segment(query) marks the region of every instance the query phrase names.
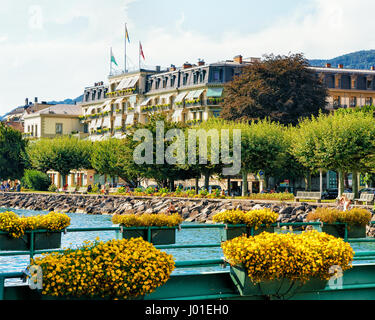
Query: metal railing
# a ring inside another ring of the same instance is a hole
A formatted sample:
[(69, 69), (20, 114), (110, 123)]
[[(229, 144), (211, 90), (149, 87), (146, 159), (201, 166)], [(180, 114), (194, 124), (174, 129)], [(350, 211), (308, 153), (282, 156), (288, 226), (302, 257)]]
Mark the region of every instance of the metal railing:
[[(46, 253), (61, 252), (67, 251), (66, 249), (34, 250), (34, 242), (35, 234), (46, 232), (46, 230), (34, 230), (25, 232), (30, 234), (30, 251), (12, 251), (0, 252), (0, 257), (9, 256), (21, 256), (28, 255), (31, 261), (35, 255)], [(176, 261), (175, 264), (176, 269), (209, 267), (216, 266), (225, 266), (227, 262), (222, 258), (217, 259), (199, 260)], [(82, 232), (99, 232), (112, 231), (116, 233), (116, 238), (119, 239), (124, 228), (122, 227), (98, 227), (94, 228), (69, 228), (64, 230), (64, 234)], [(220, 248), (222, 243), (213, 243), (211, 244), (198, 244), (176, 245), (154, 245), (158, 249), (189, 249)], [(26, 271), (19, 272), (0, 273), (0, 300), (4, 300), (5, 279), (26, 279)], [(186, 229), (227, 229), (228, 225), (224, 224), (194, 224), (190, 225), (182, 225), (175, 229)], [(290, 227), (294, 228), (311, 226), (317, 228), (322, 226), (321, 222), (303, 222), (299, 223), (277, 223), (270, 226), (277, 228)], [(364, 251), (362, 252), (356, 252), (354, 260), (375, 260), (375, 251)], [(345, 236), (344, 240), (348, 242), (359, 243), (366, 243), (375, 242), (375, 238), (351, 239), (348, 238), (347, 224), (335, 223), (338, 225), (345, 225)], [(147, 240), (151, 242), (151, 230), (156, 229), (168, 229), (168, 227), (148, 227)], [(133, 227), (135, 228), (126, 228), (126, 230), (139, 230), (144, 228)], [(246, 225), (230, 225), (232, 227), (246, 227)], [(250, 228), (250, 235), (254, 234), (254, 228)], [(8, 234), (5, 232), (0, 232), (0, 234)], [(370, 223), (375, 226), (375, 221)]]

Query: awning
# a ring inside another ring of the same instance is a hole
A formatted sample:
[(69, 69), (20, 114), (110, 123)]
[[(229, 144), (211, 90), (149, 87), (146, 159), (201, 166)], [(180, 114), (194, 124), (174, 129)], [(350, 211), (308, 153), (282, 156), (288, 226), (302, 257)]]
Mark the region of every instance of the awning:
[(128, 125), (132, 125), (134, 122), (134, 114), (128, 114), (126, 120), (125, 124)]
[(203, 89), (199, 90), (195, 91), (195, 92), (192, 98), (195, 99), (199, 99), (201, 95), (205, 90), (206, 89)]
[(120, 99), (115, 100), (114, 104), (119, 104), (121, 107), (122, 102), (126, 99), (123, 97), (122, 98), (118, 98)]
[(182, 114), (182, 111), (184, 110), (180, 109), (179, 110), (175, 110), (175, 111), (172, 116), (172, 120), (178, 122), (179, 122)]
[(129, 99), (129, 103), (134, 104), (136, 103), (136, 95), (132, 95), (134, 96), (130, 96)]
[(134, 77), (129, 81), (130, 82), (126, 85), (128, 85), (128, 88), (133, 88), (137, 83), (140, 77), (138, 76)]
[(141, 106), (145, 106), (151, 101), (152, 97), (148, 97), (147, 99), (146, 97), (146, 101), (145, 99), (141, 104)]
[(111, 118), (110, 117), (106, 117), (104, 118), (103, 119), (102, 128), (110, 128), (111, 126), (111, 120), (110, 122)]
[(174, 95), (172, 94), (165, 94), (167, 95), (160, 96), (159, 102), (160, 104), (162, 100), (163, 101), (164, 98), (166, 104), (169, 104), (170, 102), (170, 98)]
[(118, 132), (114, 134), (113, 138), (116, 139), (123, 139), (127, 136), (122, 133)]
[(91, 112), (96, 108), (94, 107), (89, 107), (86, 112), (85, 115), (89, 115), (93, 113)]
[(122, 127), (122, 115), (120, 116), (116, 116), (114, 123), (114, 128)]
[(116, 91), (131, 88), (133, 88), (136, 84), (140, 77), (139, 76), (135, 76), (133, 77), (129, 77), (122, 80), (116, 89)]
[(111, 104), (115, 101), (113, 100), (108, 100), (110, 101), (106, 101), (100, 108), (103, 108), (101, 112), (110, 112), (111, 110)]
[(175, 103), (180, 102), (182, 102), (188, 93), (187, 91), (185, 92), (179, 93), (175, 100)]
[(207, 91), (207, 98), (211, 97), (212, 98), (218, 98), (222, 97), (223, 92), (223, 88), (208, 88)]
[(187, 100), (194, 99), (194, 94), (195, 96), (196, 91), (190, 91), (185, 98)]

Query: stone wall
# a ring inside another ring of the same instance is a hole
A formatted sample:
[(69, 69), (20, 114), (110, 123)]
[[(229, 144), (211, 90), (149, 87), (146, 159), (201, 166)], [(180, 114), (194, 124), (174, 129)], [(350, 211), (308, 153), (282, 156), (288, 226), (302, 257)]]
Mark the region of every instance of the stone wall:
[[(0, 207), (5, 208), (20, 209), (40, 211), (51, 211), (92, 214), (95, 215), (107, 215), (131, 213), (133, 214), (150, 213), (162, 213), (167, 211), (171, 203), (187, 222), (211, 223), (214, 215), (224, 210), (238, 209), (245, 210), (251, 210), (265, 208), (269, 208), (279, 213), (279, 217), (278, 222), (285, 223), (300, 222), (304, 222), (308, 213), (321, 206), (327, 206), (327, 204), (303, 203), (284, 203), (272, 201), (226, 200), (202, 199), (164, 198), (138, 197), (114, 196), (84, 195), (50, 194), (21, 193), (0, 193)], [(375, 228), (368, 228), (368, 235), (375, 236)], [(375, 221), (375, 215), (372, 220)]]

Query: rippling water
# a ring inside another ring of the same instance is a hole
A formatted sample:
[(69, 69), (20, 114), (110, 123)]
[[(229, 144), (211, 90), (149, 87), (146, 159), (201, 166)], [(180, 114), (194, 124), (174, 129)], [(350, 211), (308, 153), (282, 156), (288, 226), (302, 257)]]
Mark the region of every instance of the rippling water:
[[(177, 232), (176, 239), (178, 245), (199, 244), (211, 244), (220, 243), (220, 233), (218, 229), (184, 229)], [(78, 232), (62, 234), (62, 248), (74, 248), (82, 245), (84, 241), (92, 241), (99, 237), (100, 241), (108, 241), (116, 238), (116, 232), (112, 231), (98, 232)], [(164, 251), (173, 255), (176, 261), (198, 260), (217, 259), (221, 258), (223, 255), (221, 248), (216, 248), (179, 249), (169, 249)], [(69, 228), (80, 228), (109, 227), (113, 226), (110, 216), (75, 214), (68, 214), (71, 219), (71, 224)], [(0, 257), (0, 273), (9, 272), (19, 272), (25, 269), (29, 263), (29, 256), (13, 256), (11, 257)], [(176, 269), (173, 274), (182, 273), (188, 273), (200, 271), (208, 272), (209, 271), (222, 271), (223, 269), (219, 267), (183, 269)], [(375, 243), (355, 243), (351, 245), (355, 251), (375, 251)], [(47, 212), (24, 210), (11, 210), (20, 215), (29, 216), (40, 214), (46, 214)], [(354, 262), (357, 263), (362, 263), (367, 261)], [(5, 211), (3, 208), (0, 212)]]
[[(176, 233), (176, 244), (180, 245), (201, 244), (211, 244), (220, 243), (220, 233), (218, 229), (184, 229)], [(75, 248), (81, 246), (84, 241), (94, 241), (98, 236), (101, 241), (108, 241), (116, 238), (116, 232), (112, 231), (98, 232), (73, 232), (62, 235), (62, 248)], [(162, 250), (173, 255), (176, 261), (198, 260), (217, 259), (223, 256), (221, 248), (210, 248), (204, 249), (201, 248), (197, 249), (174, 249)], [(107, 227), (112, 227), (111, 216), (76, 214), (68, 214), (71, 219), (71, 224), (68, 228), (84, 228)], [(9, 272), (19, 272), (25, 269), (29, 263), (29, 256), (12, 256), (10, 257), (0, 257), (0, 273)], [(18, 210), (12, 209), (12, 211), (20, 215), (29, 216), (40, 214), (46, 214), (47, 212), (34, 211), (28, 210)], [(187, 273), (197, 271), (196, 267), (195, 269), (187, 269), (175, 270), (174, 273)], [(206, 271), (223, 270), (221, 267), (210, 267), (199, 271)]]

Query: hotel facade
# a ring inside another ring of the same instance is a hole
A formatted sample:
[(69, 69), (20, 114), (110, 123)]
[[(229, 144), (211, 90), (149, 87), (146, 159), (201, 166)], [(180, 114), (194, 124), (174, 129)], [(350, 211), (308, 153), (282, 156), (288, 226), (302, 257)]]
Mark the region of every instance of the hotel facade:
[[(172, 65), (168, 68), (163, 70), (159, 67), (122, 73), (108, 76), (108, 85), (101, 81), (84, 89), (83, 100), (80, 106), (82, 110), (79, 120), (87, 139), (98, 141), (111, 138), (121, 139), (125, 135), (128, 128), (136, 123), (146, 123), (150, 113), (165, 112), (172, 121), (194, 124), (220, 115), (221, 109), (220, 104), (223, 100), (225, 83), (232, 81), (234, 77), (241, 74), (242, 68), (261, 59), (257, 58), (249, 58), (245, 59), (240, 55), (230, 60), (207, 64), (200, 59), (196, 64), (186, 63), (179, 67)], [(368, 70), (345, 69), (342, 64), (335, 67), (328, 64), (324, 67), (308, 67), (321, 79), (328, 89), (327, 109), (333, 111), (340, 108), (349, 108), (367, 105), (372, 105), (375, 99), (375, 67)], [(72, 177), (68, 180), (57, 185), (77, 181), (80, 185), (110, 182), (118, 182), (117, 178), (99, 176), (94, 171), (74, 173), (83, 178)], [(263, 181), (258, 177), (249, 174), (249, 183), (250, 191), (258, 192), (263, 189)], [(335, 188), (337, 184), (337, 175), (333, 172), (327, 172), (323, 188)], [(240, 187), (242, 179), (233, 179), (231, 189)], [(319, 188), (319, 178), (313, 178), (311, 186), (315, 189)], [(215, 181), (215, 184), (219, 184), (226, 189), (228, 184)], [(304, 188), (302, 181), (296, 188)], [(191, 181), (188, 185), (193, 186), (195, 182)], [(55, 182), (60, 180), (54, 176)], [(365, 185), (361, 178), (361, 186)]]

